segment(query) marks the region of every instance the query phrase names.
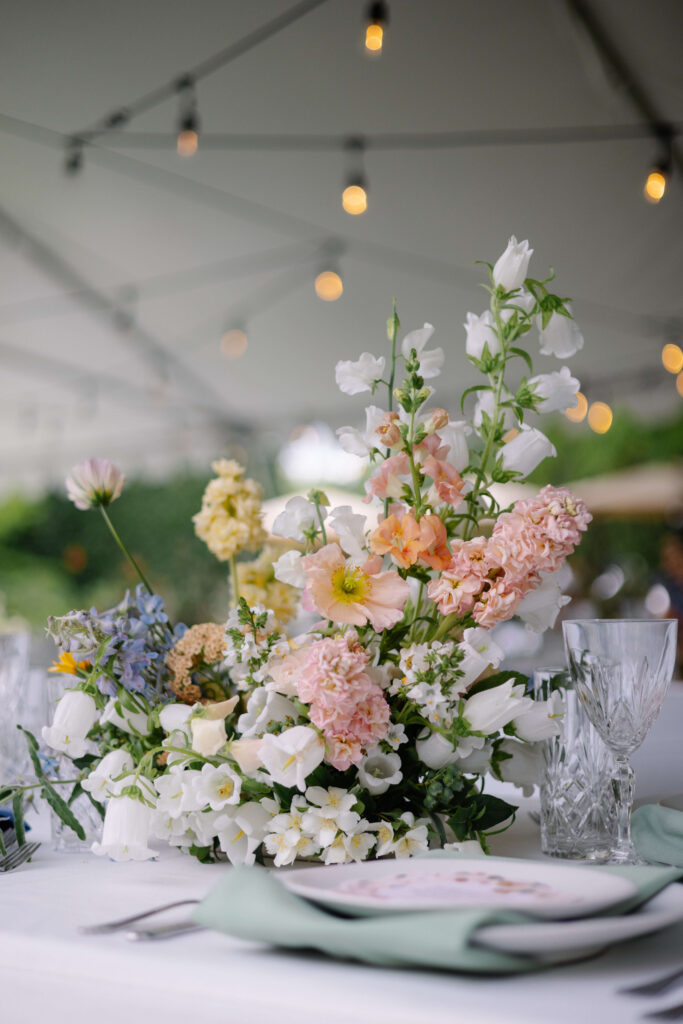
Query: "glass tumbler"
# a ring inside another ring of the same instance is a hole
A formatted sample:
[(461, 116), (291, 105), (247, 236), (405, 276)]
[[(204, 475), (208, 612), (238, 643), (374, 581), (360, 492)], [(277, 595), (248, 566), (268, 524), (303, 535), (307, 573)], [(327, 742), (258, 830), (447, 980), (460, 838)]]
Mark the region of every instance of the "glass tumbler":
[(534, 693), (537, 700), (548, 700), (553, 692), (560, 692), (564, 705), (564, 714), (561, 721), (561, 734), (542, 741), (540, 790), (541, 808), (541, 849), (544, 854), (559, 858), (600, 862), (608, 859), (616, 831), (616, 805), (611, 783), (614, 761), (613, 756), (588, 719), (571, 677), (565, 668), (540, 668), (534, 672)]

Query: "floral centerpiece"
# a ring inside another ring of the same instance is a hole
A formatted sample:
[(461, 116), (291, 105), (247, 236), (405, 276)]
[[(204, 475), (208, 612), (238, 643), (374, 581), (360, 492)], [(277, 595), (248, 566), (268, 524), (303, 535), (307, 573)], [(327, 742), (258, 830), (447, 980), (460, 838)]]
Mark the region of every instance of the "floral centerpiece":
[[(78, 611), (50, 620), (49, 631), (61, 650), (54, 669), (73, 677), (42, 740), (75, 762), (69, 780), (49, 776), (34, 736), (27, 735), (40, 789), (67, 824), (80, 831), (62, 786), (87, 793), (104, 812), (103, 834), (92, 850), (116, 859), (153, 857), (152, 836), (206, 859), (226, 857), (233, 863), (252, 863), (269, 855), (279, 867), (301, 856), (330, 864), (389, 855), (408, 856), (432, 846), (474, 840), (486, 848), (486, 836), (511, 820), (515, 807), (485, 791), (486, 775), (528, 786), (534, 782), (534, 742), (557, 732), (561, 705), (531, 700), (524, 676), (500, 668), (504, 655), (490, 630), (516, 615), (537, 632), (552, 625), (563, 602), (557, 574), (591, 519), (583, 503), (565, 489), (546, 486), (536, 495), (502, 508), (498, 484), (523, 480), (554, 448), (542, 432), (524, 421), (527, 414), (563, 410), (575, 404), (578, 384), (567, 368), (534, 376), (526, 342), (540, 343), (540, 353), (566, 359), (584, 344), (566, 301), (527, 273), (532, 249), (513, 238), (495, 265), (487, 264), (489, 308), (480, 315), (466, 314), (465, 352), (484, 380), (464, 392), (461, 408), (472, 404), (471, 423), (434, 405), (433, 383), (445, 361), (443, 349), (430, 347), (433, 329), (429, 324), (402, 337), (395, 309), (388, 322), (389, 354), (338, 362), (335, 379), (345, 395), (372, 394), (363, 431), (348, 426), (337, 431), (343, 448), (367, 461), (366, 515), (330, 505), (322, 490), (291, 499), (272, 529), (286, 544), (272, 548), (261, 523), (261, 490), (234, 461), (219, 459), (194, 522), (196, 533), (231, 570), (232, 604), (226, 622), (171, 627), (162, 601), (142, 574), (137, 590), (108, 612)], [(92, 460), (75, 469), (66, 486), (79, 508), (99, 507), (124, 552), (106, 508), (120, 495), (124, 477), (109, 463)], [(1, 792), (0, 801), (11, 799), (19, 817), (26, 786)], [(290, 623), (307, 615), (304, 632)], [(246, 563), (243, 552), (262, 553)]]

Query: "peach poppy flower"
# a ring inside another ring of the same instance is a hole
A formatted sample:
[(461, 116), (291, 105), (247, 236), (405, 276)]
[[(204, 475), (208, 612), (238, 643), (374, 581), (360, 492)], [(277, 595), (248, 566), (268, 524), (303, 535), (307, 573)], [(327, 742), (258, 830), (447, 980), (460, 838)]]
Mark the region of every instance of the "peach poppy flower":
[(301, 563), (306, 575), (308, 591), (317, 609), (325, 616), (334, 622), (361, 626), (369, 622), (375, 630), (380, 631), (393, 626), (402, 618), (404, 606), (409, 595), (409, 585), (394, 571), (372, 572), (368, 570), (377, 568), (375, 560), (370, 560), (362, 566), (358, 566), (344, 556), (338, 544), (330, 543), (314, 553), (303, 558)]
[(420, 545), (419, 560), (424, 562), (432, 568), (438, 571), (444, 570), (451, 561), (451, 553), (447, 545), (447, 531), (440, 518), (433, 513), (422, 517), (419, 524), (420, 528)]
[(382, 520), (374, 532), (370, 535), (369, 542), (370, 549), (377, 554), (389, 554), (396, 564), (406, 569), (417, 561), (422, 547), (420, 526), (409, 512), (402, 515), (391, 514), (386, 519)]
[(422, 470), (424, 474), (431, 477), (434, 482), (434, 489), (440, 500), (449, 504), (454, 508), (458, 507), (463, 499), (462, 491), (464, 482), (457, 471), (447, 462), (430, 456), (425, 460)]

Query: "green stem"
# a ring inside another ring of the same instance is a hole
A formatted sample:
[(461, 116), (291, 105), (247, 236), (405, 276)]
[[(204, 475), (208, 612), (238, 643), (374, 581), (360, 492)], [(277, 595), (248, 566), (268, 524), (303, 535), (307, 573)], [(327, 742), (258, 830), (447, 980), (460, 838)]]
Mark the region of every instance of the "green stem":
[(126, 547), (115, 528), (104, 506), (100, 506), (100, 510), (105, 521), (114, 539), (123, 553), (129, 561), (135, 570), (142, 583), (151, 595), (155, 593), (145, 576), (140, 567), (131, 553)]
[(45, 779), (42, 781), (30, 784), (20, 786), (18, 785), (10, 787), (14, 793), (23, 792), (32, 789), (42, 787), (46, 782), (51, 785), (76, 784), (82, 781), (85, 776), (82, 775), (77, 778), (72, 780), (52, 779)]
[(239, 588), (237, 568), (237, 561), (234, 552), (230, 557), (230, 568), (232, 592), (231, 607), (234, 608), (239, 604)]
[(392, 345), (391, 362), (391, 369), (388, 387), (388, 410), (392, 412), (393, 406), (393, 395), (395, 375), (396, 359), (396, 345), (399, 322), (396, 313), (396, 300), (395, 297), (393, 301), (392, 324), (392, 332), (391, 341)]

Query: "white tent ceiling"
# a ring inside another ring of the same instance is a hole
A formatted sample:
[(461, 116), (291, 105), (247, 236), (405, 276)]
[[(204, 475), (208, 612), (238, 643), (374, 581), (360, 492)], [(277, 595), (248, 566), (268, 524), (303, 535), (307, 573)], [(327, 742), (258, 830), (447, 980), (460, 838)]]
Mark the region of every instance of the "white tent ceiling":
[[(658, 360), (663, 339), (680, 313), (683, 183), (678, 177), (659, 206), (646, 205), (641, 194), (644, 173), (658, 150), (652, 139), (366, 152), (370, 208), (362, 218), (345, 215), (338, 200), (346, 166), (341, 152), (269, 152), (201, 148), (191, 160), (117, 136), (86, 149), (83, 173), (71, 178), (62, 173), (62, 139), (179, 74), (293, 6), (295, 0), (196, 0), (120, 0), (2, 3), (0, 259), (0, 489), (47, 482), (90, 453), (115, 457), (130, 470), (162, 472), (184, 460), (205, 461), (225, 448), (224, 420), (282, 433), (315, 417), (345, 423), (359, 416), (363, 402), (345, 400), (334, 387), (334, 362), (381, 349), (393, 295), (406, 328), (434, 322), (448, 362), (439, 387), (443, 403), (474, 379), (463, 353), (462, 319), (483, 304), (473, 259), (496, 257), (511, 233), (532, 239), (536, 272), (554, 263), (560, 293), (572, 295), (587, 343), (571, 366), (589, 381), (589, 397), (625, 402), (644, 415), (671, 413), (680, 399)], [(331, 0), (198, 85), (199, 113), (206, 133), (359, 134), (638, 124), (644, 119), (615, 87), (561, 0), (393, 0), (383, 56), (368, 60), (359, 47), (362, 0)], [(683, 118), (680, 48), (683, 8), (679, 0), (593, 0), (592, 6), (666, 120)], [(337, 303), (321, 303), (312, 291), (322, 244), (341, 240), (344, 295)], [(239, 361), (220, 356), (219, 339), (227, 322), (247, 316), (249, 348)], [(174, 98), (130, 123), (134, 133), (170, 133), (178, 115)], [(131, 305), (133, 329), (111, 314), (117, 305)]]

